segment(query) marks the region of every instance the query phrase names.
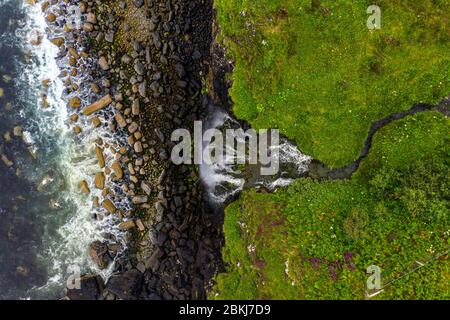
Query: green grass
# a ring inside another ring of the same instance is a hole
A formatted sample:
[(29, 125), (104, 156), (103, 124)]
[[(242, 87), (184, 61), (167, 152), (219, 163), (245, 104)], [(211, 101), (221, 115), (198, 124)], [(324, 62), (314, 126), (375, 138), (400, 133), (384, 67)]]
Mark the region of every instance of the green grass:
[[(441, 0), (376, 0), (382, 10), (382, 30), (369, 31), (366, 26), (368, 1), (240, 0), (217, 0), (218, 17), (222, 30), (221, 38), (235, 64), (231, 94), (235, 116), (248, 121), (254, 128), (278, 128), (288, 137), (296, 142), (301, 150), (332, 167), (343, 166), (358, 157), (372, 122), (421, 102), (434, 104), (450, 93), (450, 29), (448, 15), (450, 2)], [(437, 112), (425, 112), (391, 124), (377, 133), (370, 153), (352, 179), (341, 181), (315, 181), (311, 179), (300, 179), (288, 188), (269, 195), (250, 190), (243, 193), (241, 199), (227, 207), (224, 228), (226, 243), (223, 254), (228, 270), (217, 277), (217, 284), (210, 297), (221, 299), (364, 299), (367, 266), (378, 264), (383, 270), (382, 279), (387, 282), (412, 269), (415, 260), (423, 261), (450, 247), (449, 182), (449, 121)], [(394, 282), (377, 299), (450, 299), (448, 255)]]
[[(218, 284), (211, 298), (228, 299), (364, 299), (367, 266), (374, 264), (382, 268), (382, 280), (388, 281), (411, 269), (414, 261), (427, 261), (436, 253), (448, 250), (450, 245), (449, 187), (450, 183), (449, 138), (450, 122), (439, 113), (428, 112), (410, 117), (384, 128), (375, 136), (373, 150), (369, 157), (363, 161), (360, 171), (351, 180), (317, 182), (310, 179), (301, 179), (288, 188), (269, 195), (252, 191), (244, 192), (242, 198), (231, 205), (226, 212), (224, 260), (229, 263), (227, 272), (218, 276)], [(449, 261), (440, 260), (425, 267), (418, 272), (394, 282), (378, 298), (412, 299), (427, 298), (449, 299)], [(345, 253), (351, 253), (351, 258), (345, 259)], [(286, 260), (290, 267), (286, 273)], [(249, 245), (254, 246), (254, 251), (249, 249)], [(314, 259), (320, 259), (318, 263), (314, 263)]]
[(333, 167), (344, 165), (358, 156), (371, 123), (393, 112), (407, 109), (417, 102), (436, 103), (450, 92), (450, 25), (446, 15), (450, 10), (450, 4), (446, 1), (433, 1), (399, 0), (379, 1), (382, 11), (382, 30), (370, 31), (366, 26), (368, 1), (320, 1), (320, 8), (311, 9), (311, 1), (293, 0), (261, 0), (257, 1), (235, 0), (217, 0), (216, 4), (224, 42), (236, 64), (233, 76), (234, 84), (231, 93), (237, 117), (248, 121), (256, 128), (278, 128), (286, 135), (296, 141), (301, 150)]

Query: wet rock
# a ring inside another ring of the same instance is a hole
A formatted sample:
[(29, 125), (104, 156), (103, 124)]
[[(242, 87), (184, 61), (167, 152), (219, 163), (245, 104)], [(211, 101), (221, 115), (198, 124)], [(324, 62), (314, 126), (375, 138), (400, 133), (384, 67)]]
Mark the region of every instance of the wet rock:
[(107, 210), (110, 214), (114, 214), (117, 210), (116, 206), (115, 206), (111, 200), (107, 199), (105, 199), (102, 203), (102, 207)]
[(111, 166), (112, 170), (114, 171), (115, 175), (118, 179), (122, 179), (123, 177), (123, 171), (118, 161), (114, 161)]
[(98, 241), (92, 242), (89, 248), (89, 254), (92, 259), (97, 266), (102, 270), (106, 268), (107, 267), (110, 260), (110, 259), (111, 258), (107, 257), (108, 249), (107, 245)]
[(80, 57), (78, 53), (75, 48), (71, 47), (69, 47), (68, 50), (69, 54), (74, 58), (78, 60)]
[(89, 195), (91, 191), (90, 190), (88, 184), (84, 179), (83, 181), (81, 181), (79, 185), (80, 185), (80, 188), (85, 194)]
[(127, 123), (121, 112), (117, 112), (114, 116), (114, 117), (118, 124), (121, 128), (125, 128), (127, 125)]
[(78, 97), (74, 97), (69, 100), (69, 106), (72, 108), (79, 108), (81, 105), (81, 99)]
[(119, 275), (113, 275), (108, 282), (107, 286), (107, 290), (112, 293), (116, 295), (119, 299), (128, 300), (135, 299), (136, 294), (141, 290), (142, 284), (143, 275), (139, 270), (133, 269), (123, 273)]
[(19, 126), (15, 126), (13, 129), (13, 135), (17, 137), (21, 137), (23, 133), (22, 132), (22, 128)]
[(66, 296), (71, 300), (98, 300), (101, 296), (102, 291), (104, 286), (103, 281), (100, 277), (96, 276), (89, 275), (81, 277), (80, 282), (80, 288), (75, 287), (76, 282), (70, 283), (73, 288), (67, 289)]
[(100, 168), (104, 168), (105, 166), (105, 161), (103, 153), (103, 149), (99, 147), (96, 147), (96, 154), (98, 161), (98, 163)]
[(149, 197), (140, 195), (138, 196), (134, 196), (132, 199), (133, 204), (143, 204), (148, 202), (148, 198)]
[(73, 129), (75, 134), (80, 134), (82, 131), (81, 127), (78, 125), (76, 125)]
[(56, 21), (56, 15), (53, 13), (49, 13), (47, 16), (47, 21), (51, 23)]
[(63, 37), (56, 37), (58, 38), (54, 38), (50, 40), (55, 46), (60, 47), (64, 44), (65, 40)]
[(97, 172), (95, 175), (94, 183), (97, 189), (103, 190), (105, 186), (105, 176), (103, 172)]
[(16, 274), (17, 274), (23, 277), (27, 277), (29, 273), (29, 269), (23, 266), (17, 266), (16, 269)]
[(74, 122), (78, 121), (79, 117), (78, 114), (75, 113), (71, 115), (70, 118), (71, 121)]
[(128, 230), (135, 228), (136, 226), (133, 220), (128, 220), (123, 222), (118, 225), (119, 230), (125, 231)]
[(93, 126), (97, 128), (98, 127), (101, 125), (101, 121), (98, 117), (94, 117), (92, 120), (92, 122)]
[(112, 103), (112, 99), (110, 95), (108, 94), (100, 99), (94, 103), (84, 108), (83, 113), (86, 116), (90, 115), (104, 108), (110, 104)]

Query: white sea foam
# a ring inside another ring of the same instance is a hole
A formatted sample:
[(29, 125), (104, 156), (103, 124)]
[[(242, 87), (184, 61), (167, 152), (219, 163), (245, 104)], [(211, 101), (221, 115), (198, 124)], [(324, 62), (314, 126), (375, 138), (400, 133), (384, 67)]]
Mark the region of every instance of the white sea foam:
[[(23, 49), (32, 53), (32, 63), (27, 65), (19, 80), (22, 84), (27, 83), (33, 94), (29, 95), (28, 100), (33, 107), (35, 116), (26, 120), (27, 124), (26, 132), (28, 143), (34, 147), (38, 158), (45, 156), (48, 144), (57, 144), (58, 152), (54, 155), (57, 159), (54, 170), (61, 176), (59, 190), (53, 190), (53, 206), (60, 209), (57, 213), (63, 217), (48, 217), (49, 224), (58, 223), (57, 236), (47, 239), (45, 251), (41, 258), (51, 264), (48, 283), (41, 290), (63, 285), (68, 265), (78, 265), (83, 272), (94, 271), (101, 274), (105, 279), (109, 277), (112, 268), (100, 272), (90, 259), (88, 252), (89, 244), (96, 240), (103, 240), (105, 233), (113, 234), (118, 242), (121, 242), (124, 249), (123, 234), (117, 230), (113, 215), (97, 221), (93, 217), (96, 211), (91, 200), (80, 191), (79, 183), (83, 180), (87, 181), (91, 190), (91, 196), (96, 196), (102, 199), (101, 191), (93, 187), (93, 176), (99, 170), (95, 154), (95, 141), (100, 137), (108, 145), (123, 144), (125, 139), (112, 133), (108, 126), (94, 129), (90, 123), (91, 118), (81, 117), (78, 123), (83, 129), (82, 133), (75, 136), (68, 123), (69, 114), (66, 103), (70, 97), (63, 97), (64, 84), (59, 75), (66, 64), (65, 58), (58, 57), (59, 49), (50, 42), (49, 38), (61, 36), (63, 31), (53, 28), (49, 28), (39, 5), (24, 5), (24, 9), (27, 14), (25, 26), (18, 31), (17, 36), (23, 41)], [(81, 97), (84, 106), (89, 100), (89, 89), (84, 87), (90, 80), (89, 75), (79, 75), (75, 80), (81, 88), (77, 93)], [(28, 170), (27, 178), (39, 185), (46, 179), (44, 186), (53, 182), (41, 172), (35, 172)], [(50, 80), (47, 92), (48, 107), (43, 109), (40, 94), (42, 80)], [(131, 209), (128, 199), (124, 198), (121, 202), (114, 202), (119, 210), (126, 211)], [(114, 158), (112, 152), (105, 148), (105, 157), (110, 165)], [(37, 34), (41, 39), (40, 45), (33, 45), (29, 43)], [(99, 115), (105, 119), (113, 111), (106, 111)], [(113, 189), (118, 187), (109, 182), (107, 186)], [(99, 208), (97, 213), (103, 214)]]

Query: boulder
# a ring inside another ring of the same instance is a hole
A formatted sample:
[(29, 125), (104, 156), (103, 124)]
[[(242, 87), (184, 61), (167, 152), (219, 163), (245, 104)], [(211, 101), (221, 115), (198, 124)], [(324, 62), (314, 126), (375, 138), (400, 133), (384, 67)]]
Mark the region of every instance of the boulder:
[(115, 206), (111, 200), (107, 199), (105, 199), (102, 203), (103, 208), (107, 210), (110, 214), (114, 214), (117, 210), (116, 206)]
[(143, 276), (139, 270), (135, 269), (131, 269), (121, 274), (113, 275), (108, 282), (107, 286), (107, 290), (115, 295), (120, 299), (127, 300), (137, 299), (136, 295), (138, 294), (142, 286), (142, 282)]
[(109, 65), (106, 58), (103, 56), (102, 55), (99, 59), (98, 63), (101, 69), (104, 70), (104, 71), (109, 70)]
[(92, 32), (94, 28), (93, 24), (89, 23), (90, 22), (85, 22), (83, 25), (83, 30), (86, 32)]
[(120, 127), (123, 128), (127, 126), (127, 123), (122, 113), (121, 112), (117, 112), (114, 116), (115, 119)]
[(108, 252), (108, 248), (107, 244), (101, 243), (100, 241), (96, 241), (92, 243), (91, 244), (89, 248), (89, 254), (94, 262), (101, 270), (105, 269), (108, 265), (109, 260), (107, 256)]
[(71, 300), (98, 300), (101, 296), (104, 286), (103, 280), (98, 276), (89, 275), (85, 276), (82, 276), (80, 280), (80, 288), (67, 288), (66, 296)]
[(83, 113), (86, 116), (90, 115), (104, 108), (110, 104), (112, 103), (112, 99), (110, 95), (108, 94), (100, 99), (94, 103), (84, 108)]
[(119, 230), (124, 230), (122, 231), (128, 230), (134, 228), (135, 228), (136, 225), (135, 224), (133, 220), (128, 220), (123, 222), (118, 225)]
[(134, 143), (134, 149), (136, 153), (141, 153), (143, 150), (142, 143), (139, 141), (138, 141)]
[(111, 167), (115, 174), (118, 179), (122, 179), (123, 177), (123, 171), (119, 163), (120, 162), (114, 161), (111, 166)]
[(96, 147), (96, 154), (98, 161), (98, 163), (100, 168), (104, 168), (105, 166), (105, 161), (103, 153), (103, 149), (99, 147)]
[(79, 185), (80, 185), (80, 188), (85, 194), (89, 195), (91, 191), (90, 190), (88, 184), (84, 179), (83, 181), (81, 181)]
[(103, 190), (105, 185), (105, 176), (103, 172), (97, 172), (95, 175), (94, 183), (97, 189)]
[(69, 106), (72, 108), (79, 108), (81, 105), (81, 99), (78, 97), (74, 97), (69, 100)]
[(133, 204), (143, 204), (148, 202), (148, 198), (147, 196), (139, 195), (138, 196), (134, 196), (132, 199)]

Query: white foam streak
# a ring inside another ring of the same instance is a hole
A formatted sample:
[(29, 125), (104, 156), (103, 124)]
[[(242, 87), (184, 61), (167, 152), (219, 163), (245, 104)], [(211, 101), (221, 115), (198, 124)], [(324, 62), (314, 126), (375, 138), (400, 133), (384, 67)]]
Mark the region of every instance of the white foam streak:
[[(98, 222), (93, 218), (95, 210), (91, 200), (80, 191), (79, 183), (83, 180), (88, 181), (91, 191), (91, 196), (97, 196), (102, 200), (101, 191), (93, 187), (93, 176), (99, 170), (94, 151), (96, 138), (100, 137), (107, 143), (113, 144), (117, 142), (115, 137), (107, 127), (94, 129), (90, 124), (90, 118), (79, 119), (79, 124), (83, 129), (82, 134), (75, 136), (67, 122), (69, 117), (67, 103), (63, 98), (64, 84), (60, 76), (63, 61), (58, 60), (59, 49), (49, 41), (49, 33), (54, 37), (63, 35), (60, 30), (50, 30), (47, 26), (44, 15), (38, 5), (24, 5), (24, 9), (27, 13), (26, 26), (20, 30), (18, 36), (24, 40), (24, 49), (31, 51), (35, 61), (22, 74), (20, 81), (37, 90), (36, 99), (33, 103), (36, 109), (36, 116), (33, 122), (28, 119), (28, 127), (32, 128), (27, 134), (30, 144), (45, 136), (53, 138), (59, 146), (58, 158), (56, 171), (61, 174), (64, 184), (55, 201), (62, 209), (67, 216), (66, 220), (58, 230), (59, 240), (50, 242), (43, 258), (51, 260), (52, 268), (49, 272), (49, 281), (42, 289), (64, 284), (64, 279), (68, 276), (65, 269), (70, 265), (76, 264), (85, 272), (93, 271), (99, 272), (88, 255), (89, 244), (96, 240), (103, 240), (105, 233), (110, 232), (123, 244), (123, 236), (114, 225), (113, 217), (108, 217)], [(50, 80), (47, 96), (48, 108), (42, 108), (42, 102), (39, 96), (39, 89), (43, 80)], [(37, 33), (41, 38), (41, 44), (37, 46), (29, 43), (29, 37)], [(119, 209), (130, 210), (130, 205), (125, 199), (123, 203), (115, 204)], [(79, 92), (83, 101), (88, 101), (89, 91)], [(113, 157), (110, 151), (105, 148), (105, 158), (111, 161)], [(86, 76), (80, 75), (76, 81), (81, 84), (87, 81)], [(38, 156), (46, 153), (45, 147), (35, 149)], [(101, 273), (105, 278), (109, 277), (110, 269)], [(29, 179), (36, 179), (37, 175), (29, 175)]]

